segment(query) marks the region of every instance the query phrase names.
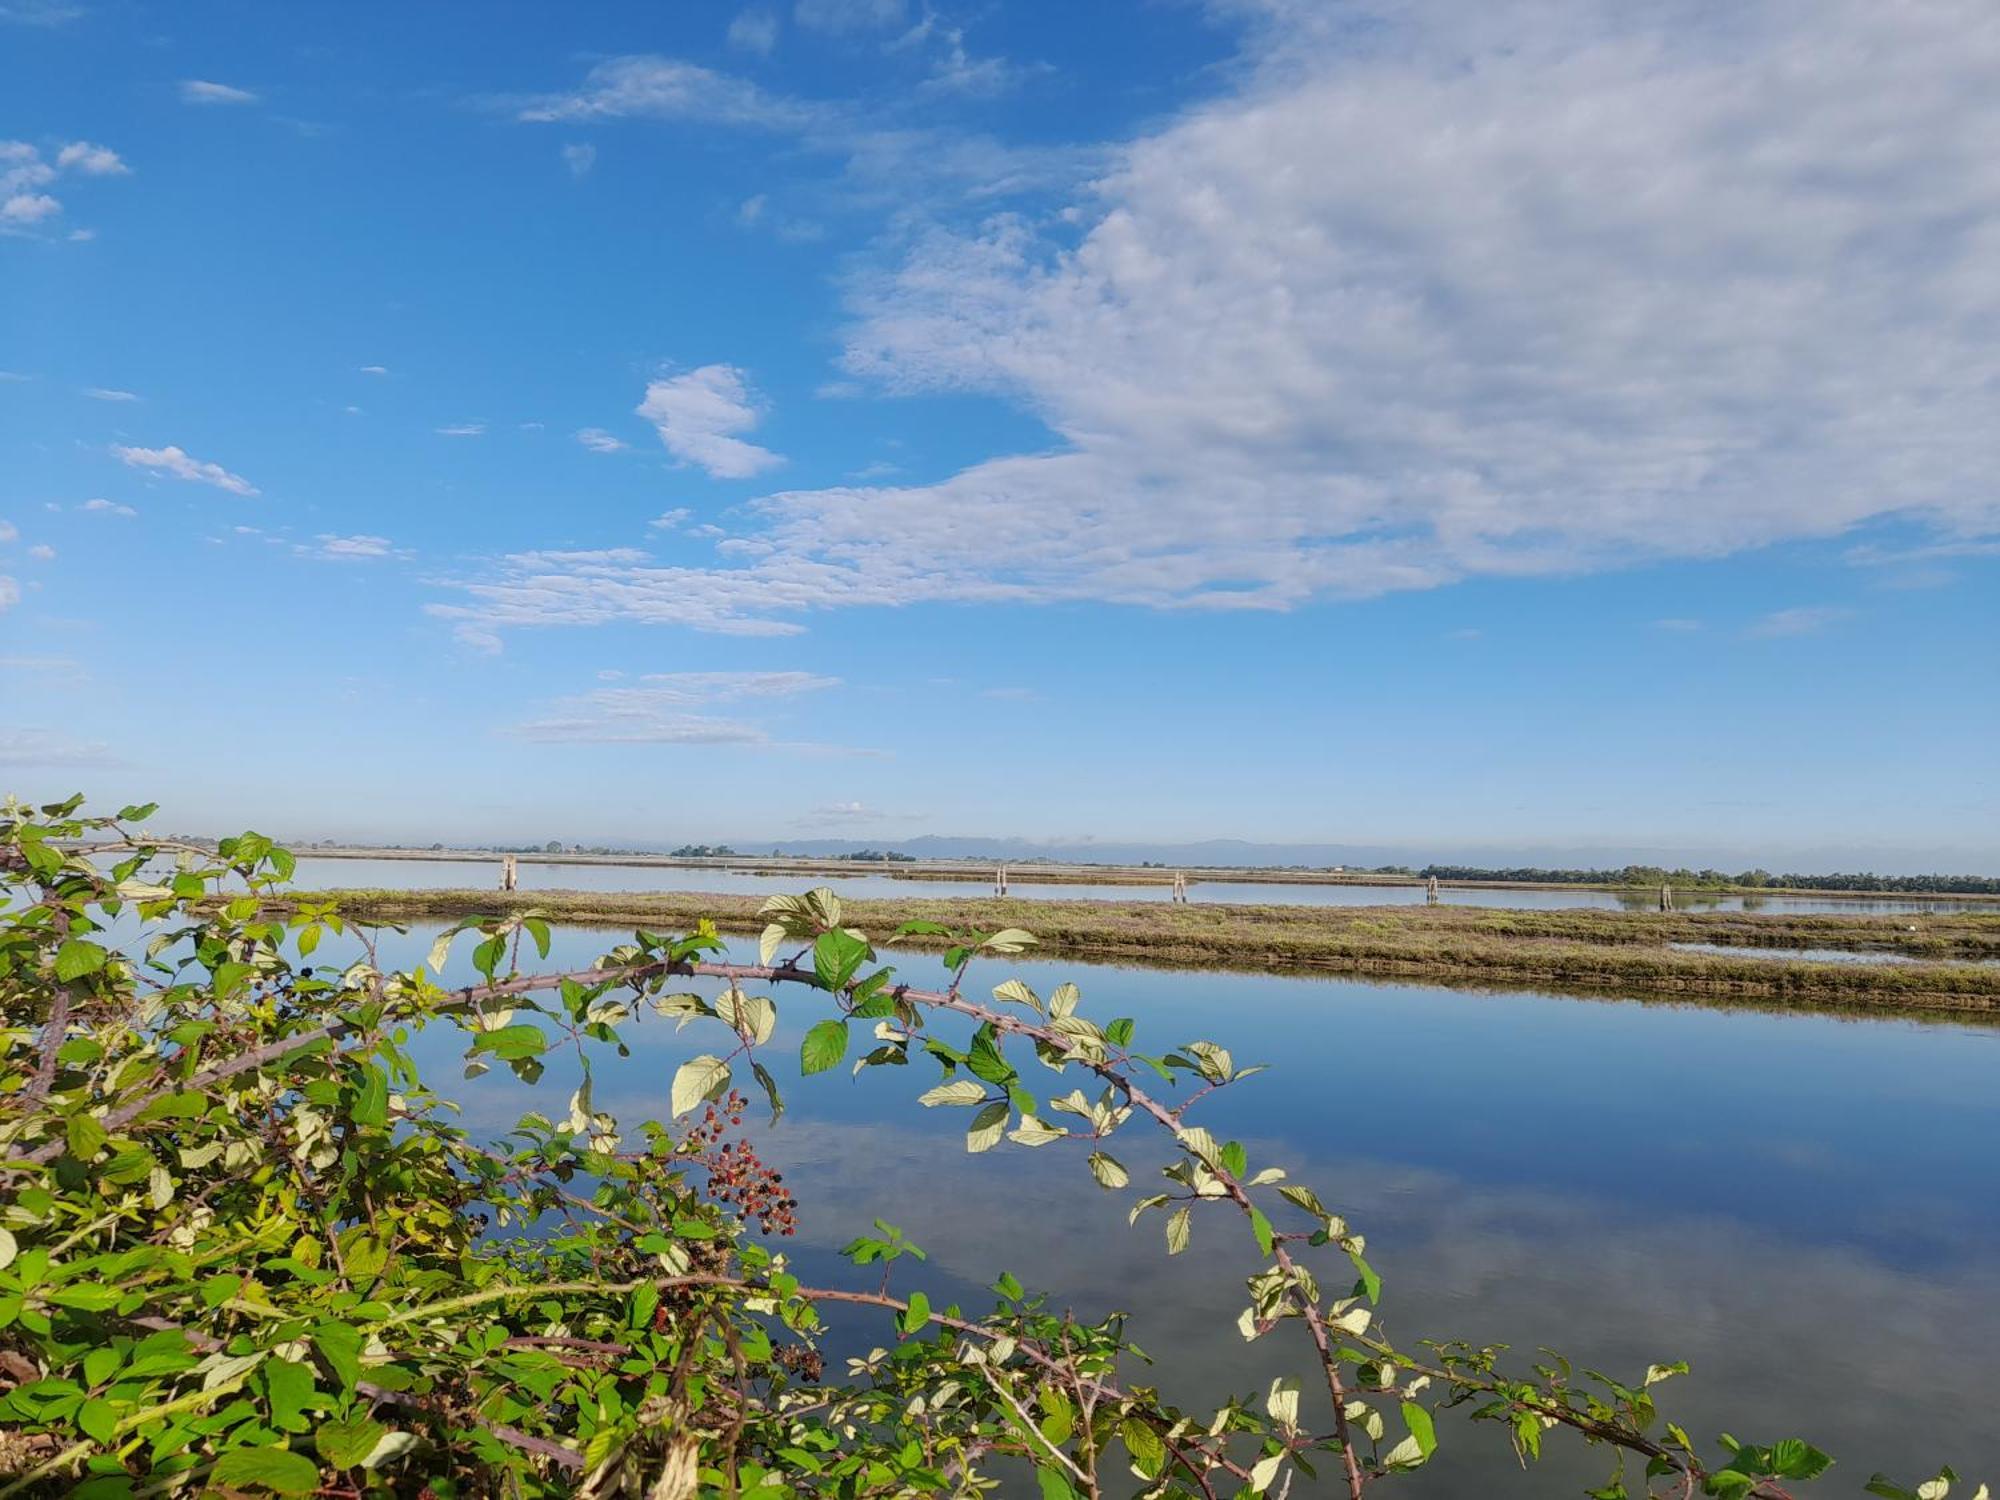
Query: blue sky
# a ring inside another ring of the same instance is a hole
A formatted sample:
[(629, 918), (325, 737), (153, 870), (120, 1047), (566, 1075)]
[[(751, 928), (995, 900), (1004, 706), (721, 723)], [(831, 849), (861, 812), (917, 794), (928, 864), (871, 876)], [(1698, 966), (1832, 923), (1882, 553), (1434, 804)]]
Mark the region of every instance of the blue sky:
[(851, 0), (657, 6), (424, 5), (368, 18), (347, 7), (0, 0), (0, 778), (24, 795), (158, 796), (173, 827), (434, 839), (910, 838), (924, 833), (1388, 842), (1439, 855), (1559, 844), (2000, 868), (2000, 160), (2000, 14), (1982, 0), (1633, 6), (1264, 0), (1087, 5)]

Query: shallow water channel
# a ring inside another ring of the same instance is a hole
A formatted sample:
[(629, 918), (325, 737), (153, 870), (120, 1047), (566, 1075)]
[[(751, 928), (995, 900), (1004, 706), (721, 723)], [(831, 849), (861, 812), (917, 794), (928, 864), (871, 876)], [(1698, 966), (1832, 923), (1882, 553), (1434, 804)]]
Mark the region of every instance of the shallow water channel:
[[(1391, 1335), (1554, 1346), (1582, 1365), (1632, 1377), (1653, 1361), (1689, 1359), (1695, 1374), (1662, 1388), (1663, 1408), (1701, 1438), (1809, 1436), (1841, 1460), (1829, 1489), (1852, 1495), (1875, 1469), (1913, 1478), (1948, 1460), (1963, 1474), (2000, 1479), (2000, 1197), (1992, 1169), (2000, 1134), (2000, 1031), (1959, 1025), (1370, 983), (991, 960), (984, 985), (1018, 973), (1040, 991), (1076, 979), (1087, 1015), (1136, 1017), (1141, 1049), (1207, 1037), (1273, 1069), (1211, 1097), (1198, 1119), (1248, 1148), (1252, 1166), (1281, 1165), (1364, 1232), (1387, 1287), (1380, 1317)], [(781, 1124), (754, 1132), (802, 1201), (796, 1266), (810, 1283), (854, 1284), (836, 1249), (882, 1216), (931, 1253), (916, 1278), (935, 1300), (989, 1306), (983, 1287), (1005, 1268), (1083, 1313), (1132, 1312), (1131, 1336), (1158, 1361), (1148, 1379), (1191, 1400), (1262, 1391), (1274, 1374), (1306, 1369), (1296, 1326), (1246, 1347), (1233, 1326), (1256, 1250), (1221, 1208), (1196, 1217), (1191, 1250), (1169, 1260), (1157, 1214), (1129, 1229), (1125, 1214), (1165, 1155), (1135, 1126), (1111, 1147), (1133, 1170), (1133, 1191), (1096, 1188), (1076, 1148), (963, 1150), (966, 1111), (917, 1107), (936, 1065), (797, 1077), (797, 1042), (821, 1010), (814, 994), (784, 992), (769, 1058), (791, 1105)], [(1438, 1461), (1394, 1487), (1408, 1496), (1573, 1495), (1608, 1474), (1608, 1461), (1562, 1439), (1534, 1472), (1516, 1471), (1501, 1430), (1445, 1421)], [(478, 1132), (500, 1132), (529, 1108), (561, 1113), (576, 1064), (559, 1050), (533, 1089), (501, 1070), (461, 1083), (463, 1036), (440, 1027), (417, 1041), (427, 1071)], [(595, 1101), (628, 1121), (663, 1115), (677, 1062), (729, 1040), (710, 1022), (681, 1031), (654, 1016), (627, 1028), (633, 1056), (599, 1058)], [(549, 963), (573, 968), (616, 941), (616, 934), (564, 928)], [(385, 938), (385, 961), (421, 963), (432, 933)], [(891, 1337), (864, 1317), (839, 1324), (841, 1353)], [(904, 972), (919, 985), (940, 975), (936, 956), (908, 954)], [(1031, 1087), (1050, 1095), (1071, 1086), (1022, 1059)]]

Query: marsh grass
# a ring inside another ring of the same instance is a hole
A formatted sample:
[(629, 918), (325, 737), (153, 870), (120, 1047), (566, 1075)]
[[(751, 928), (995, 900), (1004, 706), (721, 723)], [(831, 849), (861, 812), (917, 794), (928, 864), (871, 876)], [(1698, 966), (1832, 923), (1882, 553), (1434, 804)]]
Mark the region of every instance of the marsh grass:
[[(1337, 973), (1517, 987), (1556, 986), (1593, 992), (1746, 999), (1794, 1005), (1964, 1013), (2000, 1012), (2000, 967), (1981, 963), (2000, 956), (2000, 913), (1886, 917), (1728, 913), (1634, 913), (1594, 910), (1528, 911), (1457, 907), (1340, 907), (934, 897), (846, 901), (847, 921), (876, 935), (916, 920), (989, 930), (1016, 925), (1034, 932), (1047, 955), (1135, 965)], [(395, 921), (506, 914), (532, 908), (564, 923), (683, 930), (705, 916), (726, 933), (756, 933), (764, 927), (757, 896), (672, 892), (499, 892), (456, 890), (347, 890), (319, 893), (353, 915)], [(1723, 946), (1896, 952), (1922, 961), (1881, 966), (1676, 951), (1675, 941)]]

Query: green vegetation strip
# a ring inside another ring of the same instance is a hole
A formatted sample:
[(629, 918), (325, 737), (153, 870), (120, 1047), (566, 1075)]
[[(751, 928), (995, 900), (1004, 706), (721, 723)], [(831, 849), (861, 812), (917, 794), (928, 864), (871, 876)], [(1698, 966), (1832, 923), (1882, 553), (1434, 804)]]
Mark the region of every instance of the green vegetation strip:
[[(1025, 927), (1051, 956), (1158, 966), (1327, 972), (1475, 983), (1565, 987), (1638, 994), (1732, 998), (1848, 1008), (2000, 1013), (2000, 966), (1981, 962), (2000, 958), (2000, 913), (1896, 917), (1514, 910), (1468, 907), (1352, 907), (924, 898), (845, 901), (846, 921), (875, 934), (911, 921)], [(566, 923), (682, 930), (706, 916), (723, 932), (756, 933), (764, 927), (758, 896), (673, 892), (498, 892), (455, 890), (346, 890), (312, 894), (358, 917), (405, 922), (535, 910)], [(1681, 952), (1668, 945), (1684, 941), (1727, 946), (1891, 951), (1921, 960), (1903, 965), (1813, 961)]]

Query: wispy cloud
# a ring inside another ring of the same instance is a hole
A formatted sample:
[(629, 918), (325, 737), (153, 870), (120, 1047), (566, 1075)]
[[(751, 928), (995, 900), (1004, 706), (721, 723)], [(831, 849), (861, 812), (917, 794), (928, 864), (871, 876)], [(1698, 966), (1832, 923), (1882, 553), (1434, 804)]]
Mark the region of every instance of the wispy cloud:
[(123, 518), (132, 518), (138, 516), (138, 511), (131, 506), (102, 498), (92, 498), (81, 503), (77, 509), (85, 513), (105, 514)]
[(42, 543), (31, 546), (27, 549), (27, 556), (35, 561), (44, 562), (53, 561), (57, 555), (56, 549), (48, 544)]
[(103, 742), (71, 740), (45, 728), (20, 728), (16, 729), (0, 729), (0, 766), (29, 767), (112, 767), (124, 764)]
[(602, 428), (586, 428), (578, 431), (576, 435), (577, 441), (592, 452), (609, 454), (624, 451), (630, 446), (626, 443)]
[(834, 747), (780, 741), (766, 725), (702, 712), (716, 704), (779, 700), (838, 686), (840, 680), (803, 671), (655, 673), (641, 678), (639, 686), (602, 688), (555, 702), (547, 715), (514, 726), (509, 732), (517, 737), (542, 741), (612, 744), (712, 745), (824, 750)]
[(96, 387), (86, 389), (84, 394), (95, 400), (110, 402), (135, 402), (141, 399), (136, 393), (119, 389)]
[(538, 96), (518, 105), (518, 118), (532, 122), (559, 122), (611, 117), (685, 119), (786, 130), (805, 129), (834, 117), (831, 108), (772, 94), (754, 83), (692, 63), (655, 54), (613, 58), (593, 66), (580, 88), (571, 92)]
[(64, 0), (9, 0), (0, 6), (0, 22), (23, 25), (55, 27), (82, 17), (86, 12), (83, 6)]
[(1748, 627), (1746, 634), (1758, 638), (1785, 638), (1816, 634), (1853, 616), (1854, 610), (1832, 606), (1804, 606), (1773, 611)]
[(779, 40), (780, 23), (776, 14), (769, 9), (753, 8), (741, 12), (732, 19), (726, 34), (727, 43), (733, 48), (760, 56), (769, 56)]
[(21, 593), (17, 580), (7, 575), (0, 575), (0, 613), (3, 613), (20, 603)]
[(391, 557), (406, 558), (412, 554), (396, 549), (388, 538), (365, 534), (346, 536), (334, 534), (319, 534), (310, 545), (299, 545), (293, 550), (325, 560), (341, 562), (378, 560)]
[(185, 480), (207, 484), (241, 496), (257, 496), (260, 491), (247, 480), (226, 470), (219, 464), (196, 460), (178, 446), (155, 449), (114, 445), (112, 452), (129, 466), (157, 471)]
[(588, 174), (594, 167), (597, 155), (595, 146), (587, 143), (573, 143), (563, 147), (562, 153), (563, 159), (572, 176), (580, 178)]
[[(855, 280), (844, 374), (881, 391), (997, 394), (1044, 418), (1053, 433), (1045, 449), (991, 456), (933, 484), (780, 491), (753, 502), (720, 567), (487, 577), (481, 603), (516, 620), (671, 619), (735, 631), (819, 609), (932, 600), (1020, 603), (1086, 600), (1175, 609), (1272, 609), (1459, 581), (1583, 572), (1836, 535), (1885, 516), (1973, 538), (2000, 532), (2000, 425), (1993, 418), (1993, 163), (1964, 142), (2000, 137), (2000, 30), (1982, 6), (1754, 3), (1696, 27), (1679, 10), (1501, 0), (1476, 14), (1431, 0), (1327, 7), (1273, 3), (1226, 91), (1119, 147), (1059, 214), (990, 214), (976, 226), (910, 227), (898, 261)], [(664, 59), (627, 59), (598, 69), (564, 109), (785, 125), (814, 110)], [(866, 132), (844, 114), (830, 135), (861, 164)], [(1880, 98), (1923, 101), (1885, 120)]]
[(737, 434), (754, 430), (762, 417), (762, 408), (751, 392), (743, 371), (731, 365), (709, 365), (679, 376), (652, 381), (636, 413), (654, 425), (664, 445), (676, 458), (697, 465), (716, 478), (737, 479), (752, 477), (783, 462), (782, 456), (742, 440)]
[(437, 427), (435, 430), (438, 434), (450, 437), (475, 437), (483, 435), (486, 431), (486, 424), (482, 422), (468, 422)]
[(373, 376), (382, 377), (388, 376), (390, 372), (387, 367), (377, 364), (370, 364), (359, 367), (359, 372)]
[(1658, 630), (1670, 633), (1691, 633), (1700, 631), (1703, 627), (1702, 622), (1698, 619), (1682, 617), (1657, 618), (1653, 623), (1653, 627)]
[(180, 86), (180, 96), (183, 102), (198, 105), (240, 105), (258, 102), (260, 96), (252, 91), (208, 80), (184, 80)]
[(0, 670), (23, 672), (75, 673), (81, 671), (81, 664), (73, 658), (54, 656), (0, 656)]
[(690, 519), (693, 513), (689, 507), (676, 507), (663, 512), (648, 523), (649, 528), (663, 531), (676, 529)]
[(794, 10), (794, 19), (800, 26), (834, 33), (884, 29), (901, 25), (907, 12), (905, 0), (797, 0)]

